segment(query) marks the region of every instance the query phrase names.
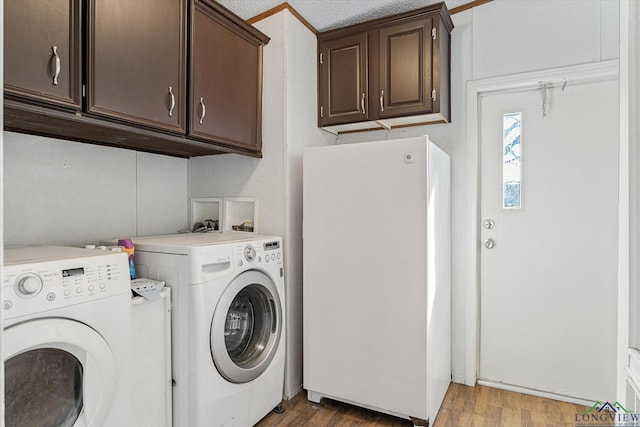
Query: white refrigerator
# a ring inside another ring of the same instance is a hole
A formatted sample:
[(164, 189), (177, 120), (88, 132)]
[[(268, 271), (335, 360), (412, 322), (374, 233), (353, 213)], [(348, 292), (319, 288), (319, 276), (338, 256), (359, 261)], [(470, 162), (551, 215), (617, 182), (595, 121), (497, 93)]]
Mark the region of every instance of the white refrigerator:
[(309, 400), (317, 402), (324, 397), (357, 405), (411, 420), (418, 426), (434, 420), (451, 380), (451, 320), (450, 163), (448, 155), (425, 137), (309, 148), (304, 151), (303, 195), (303, 381)]

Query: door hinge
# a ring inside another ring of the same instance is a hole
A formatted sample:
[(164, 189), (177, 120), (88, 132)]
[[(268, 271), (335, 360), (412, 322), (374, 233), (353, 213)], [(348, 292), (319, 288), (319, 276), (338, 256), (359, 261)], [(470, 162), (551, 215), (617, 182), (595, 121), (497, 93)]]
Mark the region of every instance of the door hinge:
[(435, 102), (436, 100), (436, 94), (437, 94), (435, 89), (433, 89), (431, 95), (432, 101)]
[(323, 106), (320, 106), (320, 115), (322, 119), (324, 117), (323, 112)]
[(436, 38), (436, 27), (433, 27), (432, 30), (432, 39), (435, 40)]
[(321, 66), (323, 63), (323, 53), (320, 53), (320, 57), (319, 58)]

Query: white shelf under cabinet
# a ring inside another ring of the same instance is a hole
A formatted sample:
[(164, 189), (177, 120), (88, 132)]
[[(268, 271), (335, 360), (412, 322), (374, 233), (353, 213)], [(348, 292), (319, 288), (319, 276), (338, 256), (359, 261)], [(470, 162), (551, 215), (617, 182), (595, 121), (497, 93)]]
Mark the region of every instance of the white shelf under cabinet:
[(224, 207), (224, 220), (223, 231), (241, 231), (257, 233), (258, 206), (257, 199), (245, 197), (223, 197)]

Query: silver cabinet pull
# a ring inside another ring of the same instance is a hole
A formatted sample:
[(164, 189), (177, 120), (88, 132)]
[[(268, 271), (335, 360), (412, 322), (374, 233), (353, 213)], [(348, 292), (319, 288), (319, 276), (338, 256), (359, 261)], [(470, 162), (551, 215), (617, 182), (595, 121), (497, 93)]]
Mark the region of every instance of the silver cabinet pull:
[(206, 107), (203, 101), (203, 99), (201, 96), (200, 100), (201, 110), (201, 114), (199, 120), (199, 124), (203, 125), (203, 120), (206, 114)]
[(168, 89), (171, 101), (170, 104), (169, 112), (168, 113), (169, 117), (172, 117), (172, 113), (175, 106), (175, 97), (172, 91), (172, 87), (170, 86)]
[(366, 115), (365, 104), (365, 93), (362, 93), (361, 102), (362, 113), (365, 115)]
[(381, 112), (384, 112), (384, 90), (381, 91), (380, 100), (380, 104)]
[(58, 77), (60, 73), (61, 69), (61, 63), (60, 58), (57, 52), (57, 46), (52, 46), (52, 50), (54, 58), (54, 66), (55, 66), (53, 78), (53, 85), (58, 85)]

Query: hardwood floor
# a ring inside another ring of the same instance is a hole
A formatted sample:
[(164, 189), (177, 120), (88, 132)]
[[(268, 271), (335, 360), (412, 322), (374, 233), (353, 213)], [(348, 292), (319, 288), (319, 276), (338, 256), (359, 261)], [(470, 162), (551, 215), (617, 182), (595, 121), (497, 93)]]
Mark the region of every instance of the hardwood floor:
[[(482, 386), (469, 387), (461, 384), (451, 384), (439, 413), (432, 427), (466, 427), (470, 426), (513, 427), (523, 426), (530, 427), (548, 427), (577, 426), (576, 417), (584, 413), (588, 408), (578, 405)], [(319, 405), (306, 400), (306, 392), (300, 392), (292, 400), (283, 402), (287, 411), (281, 414), (271, 413), (257, 424), (257, 427), (292, 426), (326, 427), (333, 426), (348, 426), (409, 427), (413, 425), (410, 421), (338, 402), (325, 399)], [(597, 425), (589, 422), (590, 426)]]

